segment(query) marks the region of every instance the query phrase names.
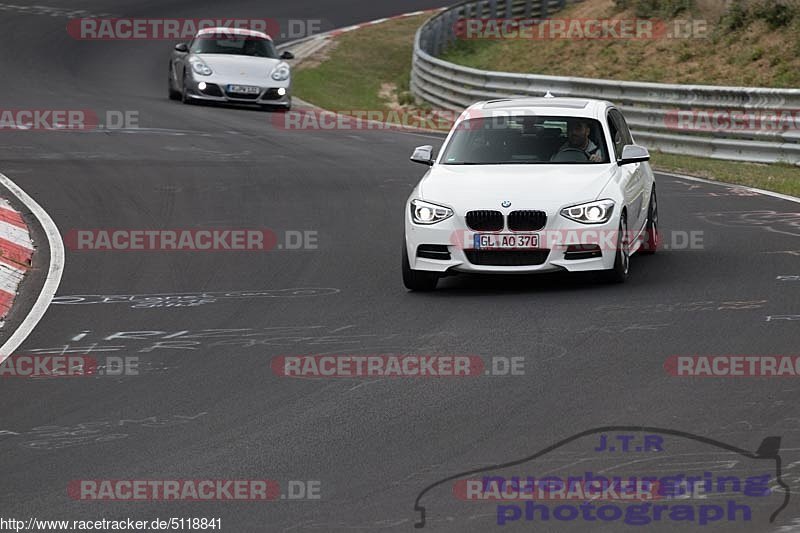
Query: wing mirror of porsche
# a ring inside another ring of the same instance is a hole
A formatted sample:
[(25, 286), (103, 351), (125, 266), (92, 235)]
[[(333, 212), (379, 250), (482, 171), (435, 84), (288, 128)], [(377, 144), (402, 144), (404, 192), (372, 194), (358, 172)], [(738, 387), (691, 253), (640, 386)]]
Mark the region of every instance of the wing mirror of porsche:
[(285, 60), (290, 60), (295, 58), (294, 54), (289, 51), (285, 51), (281, 54), (280, 59)]
[(619, 166), (635, 163), (639, 163), (649, 161), (650, 155), (647, 149), (638, 145), (625, 145), (623, 148), (622, 155), (618, 162)]
[(434, 148), (430, 145), (426, 145), (424, 146), (420, 146), (415, 148), (413, 153), (410, 158), (411, 161), (429, 166), (433, 166), (432, 152)]
[(174, 46), (175, 50), (179, 52), (184, 52), (182, 53), (188, 52), (188, 47), (187, 43), (179, 43)]

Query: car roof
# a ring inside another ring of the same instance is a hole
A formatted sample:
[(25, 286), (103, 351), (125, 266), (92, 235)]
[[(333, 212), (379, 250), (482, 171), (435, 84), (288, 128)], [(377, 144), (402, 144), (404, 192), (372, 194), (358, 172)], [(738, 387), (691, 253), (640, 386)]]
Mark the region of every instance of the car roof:
[(518, 113), (523, 114), (532, 112), (536, 114), (596, 118), (604, 115), (604, 111), (614, 105), (607, 101), (594, 99), (550, 96), (546, 97), (527, 97), (499, 99), (479, 102), (470, 106), (469, 111), (501, 111), (505, 113)]
[(270, 36), (265, 33), (253, 30), (230, 27), (215, 27), (211, 28), (205, 28), (197, 32), (197, 36), (217, 33), (226, 34), (224, 33), (254, 37), (260, 37), (268, 40), (272, 40)]

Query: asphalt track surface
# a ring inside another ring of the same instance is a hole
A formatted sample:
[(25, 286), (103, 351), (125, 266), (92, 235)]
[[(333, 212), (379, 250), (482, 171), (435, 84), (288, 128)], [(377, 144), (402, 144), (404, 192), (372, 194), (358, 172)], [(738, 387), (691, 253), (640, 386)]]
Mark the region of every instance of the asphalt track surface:
[[(403, 202), (422, 170), (407, 160), (414, 145), (440, 142), (440, 137), (397, 132), (289, 132), (273, 126), (271, 112), (183, 105), (166, 99), (167, 42), (77, 42), (64, 32), (66, 17), (26, 14), (10, 9), (0, 12), (4, 107), (136, 110), (142, 131), (101, 133), (2, 132), (0, 168), (45, 208), (61, 230), (96, 228), (267, 228), (318, 232), (318, 250), (257, 252), (69, 252), (58, 296), (236, 293), (189, 307), (136, 307), (134, 302), (53, 305), (17, 353), (77, 353), (140, 357), (139, 376), (39, 380), (5, 379), (0, 384), (0, 513), (4, 517), (58, 519), (221, 517), (224, 531), (412, 531), (415, 499), (424, 487), (459, 472), (525, 457), (566, 437), (604, 425), (668, 427), (754, 451), (765, 436), (781, 436), (784, 481), (800, 489), (800, 419), (796, 379), (687, 379), (668, 376), (662, 365), (670, 355), (797, 355), (800, 321), (784, 318), (800, 314), (800, 282), (777, 277), (800, 275), (800, 206), (788, 201), (662, 175), (658, 177), (662, 229), (670, 246), (680, 244), (682, 232), (700, 232), (702, 247), (633, 258), (631, 282), (617, 287), (574, 276), (447, 278), (433, 294), (407, 293), (401, 285), (399, 268)], [(278, 377), (270, 371), (270, 359), (280, 354), (433, 353), (525, 358), (525, 375), (452, 379), (300, 380)], [(301, 480), (320, 481), (320, 500), (261, 502), (81, 502), (67, 497), (70, 479), (195, 479), (199, 478)], [(164, 1), (107, 3), (51, 0), (49, 6), (129, 16), (190, 17), (215, 16), (321, 18), (334, 27), (443, 4), (429, 1), (230, 2)], [(429, 530), (484, 531), (495, 529), (493, 505), (454, 509), (448, 490), (427, 500)], [(799, 515), (796, 497), (771, 525), (762, 509), (754, 521), (680, 526), (683, 530), (781, 531)], [(618, 523), (567, 521), (504, 527), (540, 531), (624, 531)], [(705, 448), (702, 461), (719, 466), (730, 455)], [(286, 297), (295, 288), (324, 288), (316, 296)], [(618, 454), (599, 463), (634, 461), (632, 455)], [(672, 530), (677, 526), (653, 522), (644, 530)], [(763, 508), (774, 509), (784, 498), (773, 495)], [(690, 461), (676, 453), (674, 472)], [(116, 332), (151, 332), (111, 338)], [(681, 453), (695, 453), (685, 441)]]

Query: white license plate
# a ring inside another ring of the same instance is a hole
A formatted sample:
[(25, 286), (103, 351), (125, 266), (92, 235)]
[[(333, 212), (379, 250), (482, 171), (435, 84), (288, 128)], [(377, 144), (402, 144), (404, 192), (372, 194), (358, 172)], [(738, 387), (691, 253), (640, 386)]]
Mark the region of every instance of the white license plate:
[(232, 85), (228, 85), (228, 93), (251, 94), (256, 94), (260, 93), (260, 88), (255, 86)]
[(539, 234), (474, 234), (474, 249), (534, 249), (539, 247)]

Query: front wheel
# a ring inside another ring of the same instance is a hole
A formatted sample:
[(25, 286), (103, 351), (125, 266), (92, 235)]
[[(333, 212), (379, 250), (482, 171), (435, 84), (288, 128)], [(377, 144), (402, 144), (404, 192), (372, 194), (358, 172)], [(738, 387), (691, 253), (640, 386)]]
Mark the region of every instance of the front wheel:
[(184, 71), (183, 78), (182, 88), (181, 95), (181, 101), (185, 104), (191, 104), (193, 100), (189, 97), (188, 93), (186, 77), (186, 73)]
[(404, 241), (402, 253), (402, 267), (403, 283), (408, 290), (415, 291), (434, 291), (438, 283), (439, 273), (416, 270), (410, 268), (406, 245)]
[(630, 243), (627, 225), (626, 215), (623, 213), (620, 219), (619, 233), (617, 241), (615, 260), (613, 268), (605, 272), (607, 281), (614, 283), (624, 283), (629, 278), (630, 264)]
[(177, 100), (181, 99), (181, 92), (175, 89), (173, 83), (173, 68), (171, 62), (169, 66), (168, 89), (169, 99), (173, 100)]
[(645, 234), (645, 241), (643, 242), (639, 252), (644, 255), (650, 255), (655, 254), (660, 244), (660, 235), (658, 229), (658, 206), (655, 186), (654, 184), (651, 196), (648, 212), (648, 216)]

